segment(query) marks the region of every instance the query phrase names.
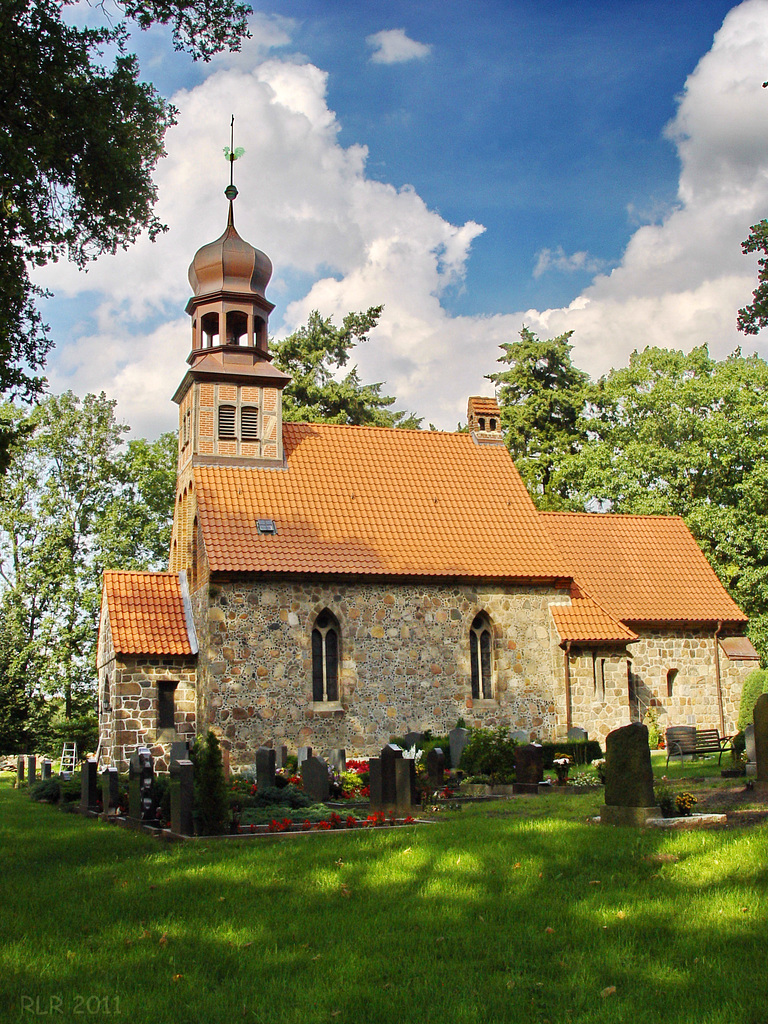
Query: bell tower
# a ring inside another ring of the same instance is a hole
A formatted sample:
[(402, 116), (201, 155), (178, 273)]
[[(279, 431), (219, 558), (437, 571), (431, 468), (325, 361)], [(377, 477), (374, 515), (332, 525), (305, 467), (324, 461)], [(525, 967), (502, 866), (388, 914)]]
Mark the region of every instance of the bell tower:
[(226, 465), (258, 470), (283, 468), (282, 422), (282, 390), (292, 378), (273, 366), (268, 347), (268, 318), (274, 307), (264, 295), (273, 270), (269, 258), (240, 237), (234, 225), (233, 205), (238, 193), (232, 181), (225, 191), (229, 206), (226, 229), (218, 239), (199, 248), (187, 273), (193, 293), (185, 308), (192, 321), (192, 348), (187, 360), (189, 367), (173, 398), (179, 407), (178, 479), (170, 563), (171, 570), (191, 569), (190, 584), (195, 580), (194, 552), (198, 543), (193, 467), (203, 465)]

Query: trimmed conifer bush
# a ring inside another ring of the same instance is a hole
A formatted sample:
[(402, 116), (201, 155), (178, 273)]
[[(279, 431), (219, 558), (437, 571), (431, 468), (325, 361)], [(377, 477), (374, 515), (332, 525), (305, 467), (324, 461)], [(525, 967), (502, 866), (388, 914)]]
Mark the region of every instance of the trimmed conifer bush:
[(194, 791), (195, 803), (194, 815), (197, 832), (202, 835), (218, 835), (228, 831), (229, 823), (229, 803), (224, 773), (222, 754), (218, 738), (210, 729), (204, 738), (197, 736), (193, 753), (195, 769)]

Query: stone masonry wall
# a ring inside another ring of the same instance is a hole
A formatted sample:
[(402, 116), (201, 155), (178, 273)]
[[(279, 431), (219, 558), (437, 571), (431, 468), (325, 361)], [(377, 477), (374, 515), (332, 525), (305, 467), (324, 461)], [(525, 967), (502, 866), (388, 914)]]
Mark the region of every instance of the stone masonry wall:
[[(446, 733), (461, 716), (471, 725), (507, 725), (548, 740), (564, 720), (562, 653), (547, 605), (564, 595), (553, 588), (473, 586), (446, 583), (358, 584), (271, 581), (262, 583), (228, 582), (211, 586), (205, 623), (197, 618), (206, 612), (198, 590), (193, 596), (201, 652), (199, 665), (200, 727), (213, 726), (231, 752), (232, 764), (252, 764), (257, 746), (269, 739), (289, 746), (310, 745), (321, 751), (341, 745), (350, 753), (372, 754), (393, 736), (414, 728)], [(327, 606), (340, 624), (340, 702), (334, 706), (312, 703), (310, 631), (318, 614)], [(471, 622), (481, 609), (487, 613), (494, 627), (494, 700), (472, 700), (470, 684), (469, 635)]]
[[(596, 652), (596, 672), (593, 676), (593, 657), (590, 651), (571, 652), (572, 723), (588, 729), (590, 736), (601, 740), (613, 729), (627, 724), (631, 720), (627, 660), (631, 658), (631, 669), (641, 715), (648, 706), (654, 707), (659, 716), (659, 726), (662, 731), (671, 725), (691, 725), (701, 728), (720, 728), (712, 632), (701, 630), (655, 630), (642, 633), (639, 641), (628, 646), (629, 654), (606, 650)], [(720, 650), (721, 682), (726, 735), (735, 732), (743, 680), (756, 664), (752, 661), (730, 661)], [(601, 689), (600, 660), (605, 658), (605, 695)], [(672, 684), (672, 695), (668, 693), (668, 672), (676, 671)]]

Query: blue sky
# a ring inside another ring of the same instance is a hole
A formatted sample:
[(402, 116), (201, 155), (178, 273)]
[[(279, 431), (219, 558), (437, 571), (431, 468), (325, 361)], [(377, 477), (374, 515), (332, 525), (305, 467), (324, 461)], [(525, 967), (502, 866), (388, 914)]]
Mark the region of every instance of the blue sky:
[(153, 435), (176, 424), (171, 401), (189, 346), (186, 269), (196, 249), (223, 230), (229, 114), (236, 114), (236, 143), (247, 151), (237, 166), (237, 229), (273, 259), (271, 332), (279, 336), (303, 322), (313, 307), (334, 316), (383, 301), (383, 323), (356, 355), (364, 380), (383, 380), (400, 404), (447, 430), (464, 416), (467, 395), (490, 389), (482, 377), (495, 369), (499, 342), (513, 340), (524, 322), (542, 336), (573, 329), (574, 360), (595, 376), (625, 362), (632, 349), (652, 343), (684, 348), (705, 343), (720, 357), (740, 343), (765, 355), (763, 340), (744, 339), (735, 332), (735, 316), (754, 288), (755, 261), (741, 255), (740, 244), (754, 221), (768, 215), (768, 74), (768, 0), (748, 0), (739, 6), (713, 0), (551, 3), (445, 0), (417, 3), (281, 1), (257, 6), (252, 37), (241, 53), (198, 65), (172, 50), (166, 31), (154, 29), (135, 38), (144, 74), (179, 108), (179, 124), (168, 136), (168, 157), (158, 166), (159, 214), (170, 226), (164, 239), (100, 261), (86, 276), (60, 265), (40, 277), (57, 295), (45, 305), (57, 347), (48, 367), (52, 390), (106, 390), (137, 434)]

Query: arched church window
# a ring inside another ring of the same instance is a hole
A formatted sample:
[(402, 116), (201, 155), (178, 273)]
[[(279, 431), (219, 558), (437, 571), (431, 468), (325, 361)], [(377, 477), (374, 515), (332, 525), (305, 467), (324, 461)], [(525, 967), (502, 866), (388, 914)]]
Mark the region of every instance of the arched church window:
[(471, 692), (473, 698), (482, 699), (493, 699), (492, 663), (492, 637), (490, 620), (485, 613), (481, 612), (473, 620), (470, 631)]
[(340, 629), (337, 620), (329, 610), (325, 609), (317, 617), (311, 636), (312, 654), (312, 690), (314, 702), (338, 702), (338, 677)]

